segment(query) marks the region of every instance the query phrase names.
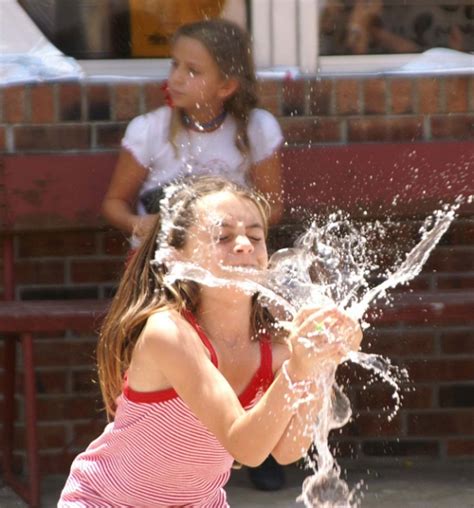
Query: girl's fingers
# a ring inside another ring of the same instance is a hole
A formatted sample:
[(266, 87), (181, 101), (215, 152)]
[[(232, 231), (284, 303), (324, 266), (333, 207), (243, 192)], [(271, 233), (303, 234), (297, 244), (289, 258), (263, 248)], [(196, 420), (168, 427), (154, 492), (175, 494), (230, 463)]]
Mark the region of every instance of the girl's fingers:
[(324, 307), (326, 308), (310, 309), (305, 309), (295, 318), (294, 323), (298, 332), (302, 332), (304, 330), (309, 330), (314, 331), (315, 328), (321, 328), (316, 325), (320, 324), (323, 325), (326, 320), (337, 312), (336, 307)]
[(303, 308), (293, 322), (294, 326), (292, 335), (297, 339), (299, 337), (305, 337), (308, 341), (313, 343), (317, 347), (323, 347), (328, 341), (332, 342), (336, 341), (341, 343), (344, 342), (346, 348), (353, 349), (358, 349), (362, 337), (362, 333), (358, 322), (336, 307), (327, 307), (323, 308)]
[(334, 306), (327, 306), (322, 307), (304, 307), (298, 312), (293, 320), (293, 324), (298, 327), (302, 325), (310, 316), (316, 315), (319, 313), (323, 313), (337, 308)]

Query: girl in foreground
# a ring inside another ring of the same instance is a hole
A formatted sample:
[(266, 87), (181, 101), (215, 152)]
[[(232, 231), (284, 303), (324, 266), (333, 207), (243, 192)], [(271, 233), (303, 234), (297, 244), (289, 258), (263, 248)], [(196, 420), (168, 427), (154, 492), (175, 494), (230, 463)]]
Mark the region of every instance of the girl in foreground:
[(348, 351), (358, 349), (362, 337), (359, 325), (333, 306), (303, 308), (283, 331), (255, 295), (244, 293), (234, 285), (211, 287), (188, 281), (165, 282), (166, 262), (155, 261), (157, 238), (165, 239), (172, 256), (199, 266), (217, 277), (240, 279), (239, 273), (265, 271), (268, 260), (265, 240), (269, 207), (265, 200), (247, 189), (219, 178), (206, 177), (180, 185), (167, 202), (172, 223), (161, 230), (158, 219), (127, 268), (102, 329), (98, 347), (99, 378), (107, 412), (113, 420), (90, 446), (75, 459), (58, 507), (228, 507), (224, 488), (234, 461), (250, 466), (257, 466), (271, 453), (280, 464), (292, 463), (301, 457), (310, 445), (311, 438), (305, 429), (309, 420), (313, 421), (322, 403), (314, 380), (327, 363), (339, 364)]

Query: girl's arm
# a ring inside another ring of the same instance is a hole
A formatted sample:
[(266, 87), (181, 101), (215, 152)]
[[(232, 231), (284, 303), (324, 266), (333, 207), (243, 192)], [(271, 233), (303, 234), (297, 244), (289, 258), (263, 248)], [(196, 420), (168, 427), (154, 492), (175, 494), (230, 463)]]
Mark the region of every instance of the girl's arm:
[(147, 169), (137, 162), (131, 153), (127, 149), (122, 149), (110, 183), (102, 204), (103, 215), (109, 223), (128, 234), (134, 234), (139, 237), (143, 237), (148, 228), (152, 226), (155, 216), (139, 216), (134, 212), (136, 202), (140, 189), (148, 174)]
[[(150, 318), (142, 336), (136, 357), (137, 362), (132, 361), (129, 380), (134, 389), (133, 372), (154, 372), (161, 384), (165, 380), (165, 386), (172, 386), (204, 426), (209, 429), (236, 460), (248, 466), (255, 466), (261, 463), (278, 445), (295, 413), (295, 404), (299, 396), (291, 387), (284, 375), (278, 374), (270, 387), (254, 407), (248, 411), (244, 410), (232, 388), (224, 377), (210, 361), (202, 343), (194, 330), (182, 317), (161, 311)], [(292, 380), (297, 381), (311, 378), (317, 373), (318, 365), (322, 365), (329, 361), (339, 361), (343, 354), (340, 344), (327, 344), (316, 352), (306, 351), (304, 347), (294, 348), (287, 365), (287, 371)], [(305, 334), (308, 329), (315, 326), (308, 314), (297, 325), (295, 333)]]
[[(313, 426), (324, 401), (314, 376), (301, 385), (296, 384), (295, 390), (299, 391), (301, 395), (297, 410), (289, 423), (276, 447), (271, 451), (274, 458), (281, 464), (290, 464), (300, 459), (307, 451), (312, 443), (313, 433)], [(331, 319), (324, 321), (330, 324), (328, 330), (332, 337), (343, 338), (344, 347), (347, 351), (359, 349), (362, 338), (362, 332), (360, 326), (345, 314), (338, 313), (337, 321)], [(336, 362), (328, 366), (329, 370), (337, 368), (338, 361), (335, 357)], [(276, 359), (280, 365), (285, 361), (280, 354)]]
[(323, 401), (314, 382), (308, 381), (308, 391), (301, 391), (302, 396), (308, 399), (305, 402), (298, 405), (297, 410), (291, 419), (280, 440), (272, 451), (272, 455), (278, 463), (284, 465), (293, 463), (303, 457), (311, 445), (313, 440), (312, 427), (316, 421), (318, 413), (321, 408)]
[(254, 186), (267, 197), (272, 207), (271, 211), (270, 224), (276, 224), (281, 220), (283, 213), (283, 189), (281, 171), (281, 160), (280, 151), (278, 150), (269, 157), (252, 165), (250, 172), (250, 178)]

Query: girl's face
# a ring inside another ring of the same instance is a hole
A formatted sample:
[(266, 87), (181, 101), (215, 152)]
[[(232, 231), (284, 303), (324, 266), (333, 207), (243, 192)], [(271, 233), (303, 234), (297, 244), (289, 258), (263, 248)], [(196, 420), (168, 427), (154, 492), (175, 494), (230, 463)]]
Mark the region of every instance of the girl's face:
[(232, 93), (231, 80), (224, 79), (217, 64), (205, 46), (199, 40), (186, 36), (179, 36), (171, 50), (172, 62), (168, 82), (170, 94), (174, 105), (185, 110), (188, 114), (197, 113), (204, 113), (208, 112), (212, 115), (216, 115), (221, 111), (224, 100)]
[(249, 268), (261, 270), (266, 268), (268, 263), (268, 257), (266, 245), (264, 221), (258, 208), (250, 199), (238, 196), (228, 191), (223, 191), (203, 197), (197, 205), (197, 217), (196, 224), (192, 226), (188, 232), (188, 238), (184, 248), (184, 255), (190, 261), (208, 270), (214, 275), (232, 278), (236, 274), (231, 268)]

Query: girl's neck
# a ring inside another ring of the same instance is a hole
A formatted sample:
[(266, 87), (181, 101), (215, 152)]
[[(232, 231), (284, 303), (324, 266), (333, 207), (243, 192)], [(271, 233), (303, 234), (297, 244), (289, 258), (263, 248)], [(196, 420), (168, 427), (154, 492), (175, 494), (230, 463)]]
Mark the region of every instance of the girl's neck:
[(217, 341), (232, 342), (239, 340), (245, 341), (250, 339), (250, 320), (252, 303), (250, 296), (239, 293), (229, 297), (231, 299), (223, 298), (217, 295), (213, 296), (209, 296), (202, 298), (199, 306), (196, 312), (196, 318), (206, 333), (212, 339)]
[(219, 110), (205, 111), (200, 111), (189, 113), (183, 110), (182, 109), (181, 116), (184, 127), (200, 132), (210, 132), (220, 127), (226, 118), (226, 112), (223, 108)]

